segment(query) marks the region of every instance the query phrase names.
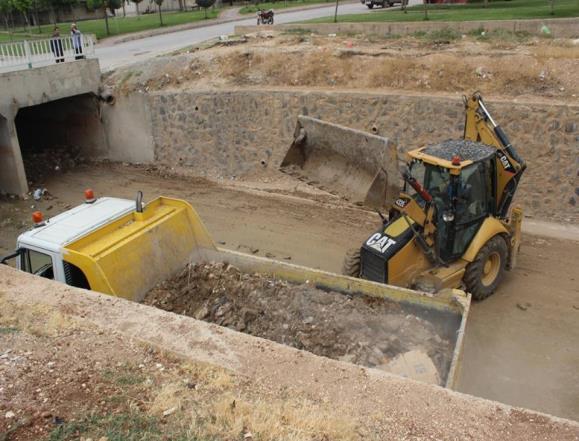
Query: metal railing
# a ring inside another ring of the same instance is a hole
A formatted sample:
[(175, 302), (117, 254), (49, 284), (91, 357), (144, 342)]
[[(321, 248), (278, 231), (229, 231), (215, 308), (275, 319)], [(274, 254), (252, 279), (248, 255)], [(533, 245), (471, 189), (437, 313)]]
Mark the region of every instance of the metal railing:
[(77, 37), (67, 36), (46, 39), (28, 40), (6, 43), (0, 43), (0, 71), (6, 71), (37, 67), (57, 63), (72, 61), (79, 59), (94, 57), (94, 52), (95, 37), (89, 34), (85, 35), (84, 34)]

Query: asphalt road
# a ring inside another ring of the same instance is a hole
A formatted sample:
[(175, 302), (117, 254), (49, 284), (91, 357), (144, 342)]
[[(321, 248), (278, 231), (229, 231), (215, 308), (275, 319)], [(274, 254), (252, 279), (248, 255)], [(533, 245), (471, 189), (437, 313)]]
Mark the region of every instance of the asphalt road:
[[(253, 13), (247, 17), (237, 21), (212, 25), (130, 41), (109, 46), (97, 46), (96, 53), (100, 60), (101, 69), (105, 71), (136, 62), (191, 45), (222, 35), (232, 34), (236, 25), (253, 25), (257, 23)], [(334, 15), (334, 4), (314, 9), (290, 12), (280, 12), (276, 14), (276, 24), (302, 21), (316, 18), (325, 17)], [(383, 10), (379, 8), (371, 11), (360, 2), (344, 4), (339, 6), (339, 14), (367, 13)], [(416, 3), (420, 0), (411, 0), (410, 4)]]

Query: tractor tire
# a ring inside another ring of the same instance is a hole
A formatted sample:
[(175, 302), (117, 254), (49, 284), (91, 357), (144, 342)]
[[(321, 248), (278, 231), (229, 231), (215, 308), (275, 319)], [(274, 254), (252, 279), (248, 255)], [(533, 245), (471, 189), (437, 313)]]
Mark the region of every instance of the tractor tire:
[(345, 256), (343, 265), (342, 274), (353, 277), (359, 278), (361, 269), (361, 261), (360, 248), (356, 248), (348, 250)]
[(480, 301), (485, 299), (492, 295), (502, 280), (506, 268), (508, 256), (508, 247), (505, 240), (502, 236), (498, 235), (490, 239), (479, 251), (474, 261), (467, 265), (463, 279), (467, 291), (471, 293), (473, 298)]

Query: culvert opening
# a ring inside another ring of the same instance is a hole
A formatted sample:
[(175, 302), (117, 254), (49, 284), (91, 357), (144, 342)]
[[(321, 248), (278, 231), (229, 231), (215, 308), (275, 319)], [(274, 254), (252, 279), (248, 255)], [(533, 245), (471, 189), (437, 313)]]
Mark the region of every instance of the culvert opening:
[(213, 323), (322, 356), (397, 373), (402, 356), (412, 354), (412, 359), (421, 361), (426, 374), (433, 373), (436, 383), (443, 385), (448, 375), (460, 319), (447, 313), (407, 306), (388, 300), (321, 290), (309, 284), (293, 284), (261, 274), (248, 274), (227, 263), (206, 262), (188, 265), (175, 277), (160, 284), (146, 295), (143, 303), (168, 311)]
[(106, 142), (104, 131), (100, 119), (98, 102), (93, 94), (85, 94), (53, 101), (38, 105), (21, 108), (18, 112), (15, 120), (19, 143), (27, 178), (30, 185), (42, 185), (51, 176), (74, 168), (85, 159), (97, 156), (105, 150)]

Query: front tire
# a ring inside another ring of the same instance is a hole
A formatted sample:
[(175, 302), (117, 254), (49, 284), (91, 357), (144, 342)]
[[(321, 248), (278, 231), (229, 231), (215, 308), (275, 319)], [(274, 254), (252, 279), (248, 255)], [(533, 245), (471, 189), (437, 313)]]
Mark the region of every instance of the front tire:
[(494, 293), (503, 278), (506, 267), (508, 255), (508, 248), (505, 240), (502, 236), (498, 235), (490, 239), (479, 251), (474, 261), (467, 265), (463, 279), (466, 286), (466, 290), (471, 293), (474, 299), (478, 300), (482, 300), (487, 298)]
[(342, 274), (352, 277), (359, 278), (361, 269), (361, 259), (360, 248), (356, 248), (348, 250), (345, 256), (343, 265)]

